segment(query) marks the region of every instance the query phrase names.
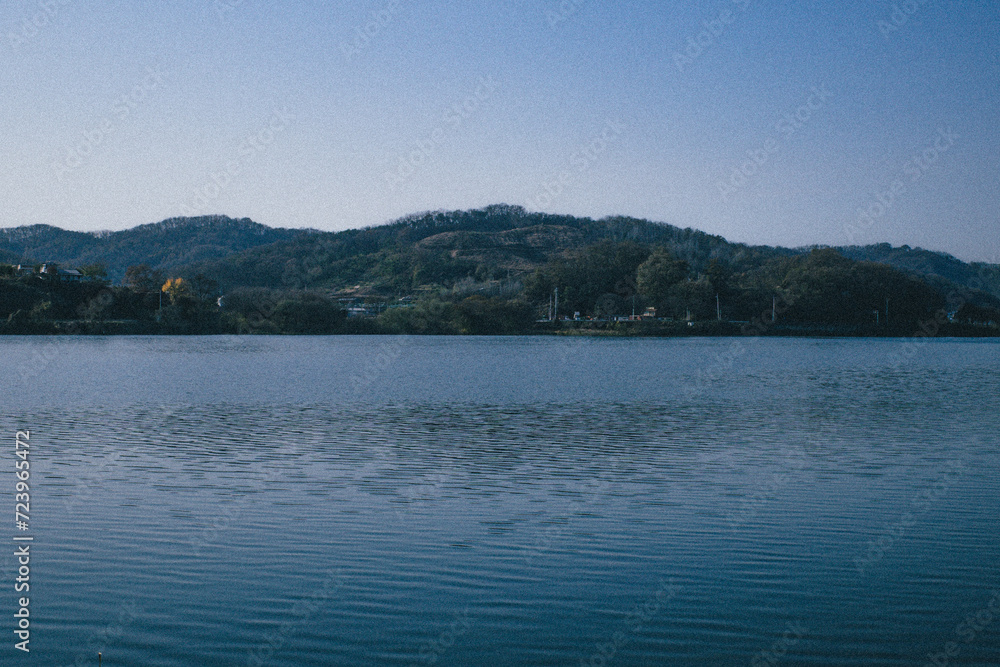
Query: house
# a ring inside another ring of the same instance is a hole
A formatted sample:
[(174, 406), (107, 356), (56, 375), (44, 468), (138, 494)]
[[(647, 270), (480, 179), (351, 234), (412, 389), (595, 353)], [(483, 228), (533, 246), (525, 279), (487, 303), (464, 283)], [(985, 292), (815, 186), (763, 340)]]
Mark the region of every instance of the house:
[(16, 268), (16, 275), (21, 276), (29, 276), (34, 274), (34, 266), (22, 265), (18, 264)]
[(81, 272), (75, 269), (58, 269), (58, 276), (61, 281), (76, 282), (82, 281), (84, 277)]
[(374, 309), (366, 305), (353, 305), (346, 309), (348, 317), (372, 317), (378, 314)]
[(77, 282), (82, 281), (84, 277), (82, 273), (75, 269), (65, 269), (59, 268), (57, 264), (50, 262), (42, 264), (39, 274), (54, 277), (60, 281), (69, 282)]

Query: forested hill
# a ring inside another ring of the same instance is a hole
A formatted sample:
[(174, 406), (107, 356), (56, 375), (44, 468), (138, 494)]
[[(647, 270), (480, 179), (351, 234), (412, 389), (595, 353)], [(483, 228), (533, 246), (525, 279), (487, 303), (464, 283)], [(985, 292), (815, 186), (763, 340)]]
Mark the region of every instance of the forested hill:
[[(792, 249), (739, 244), (696, 230), (627, 217), (596, 219), (528, 212), (519, 206), (496, 205), (477, 210), (429, 212), (411, 215), (386, 225), (334, 233), (316, 233), (269, 245), (263, 245), (216, 260), (197, 262), (182, 268), (183, 275), (206, 274), (226, 287), (317, 288), (337, 290), (357, 285), (388, 294), (407, 292), (423, 285), (452, 285), (459, 281), (481, 281), (524, 278), (557, 258), (565, 257), (601, 241), (630, 242), (667, 249), (675, 259), (685, 261), (692, 276), (704, 273), (714, 259), (733, 275), (757, 273), (769, 262), (805, 254), (815, 248)], [(1000, 299), (1000, 265), (965, 263), (945, 253), (880, 244), (834, 248), (847, 259), (885, 264), (922, 279), (943, 291), (954, 284), (988, 292)]]
[(724, 238), (699, 231), (627, 217), (597, 219), (529, 212), (518, 206), (494, 205), (479, 210), (429, 212), (408, 216), (389, 224), (334, 233), (318, 233), (252, 249), (220, 260), (200, 262), (184, 267), (184, 275), (206, 274), (226, 287), (247, 286), (278, 288), (317, 288), (338, 289), (358, 285), (387, 293), (406, 292), (425, 285), (450, 285), (463, 280), (487, 281), (523, 278), (553, 260), (601, 241), (627, 242), (668, 248), (676, 257), (687, 262), (693, 271), (703, 271), (714, 258), (741, 271), (775, 258), (792, 256), (802, 251), (729, 243)]
[(110, 278), (116, 280), (122, 278), (128, 266), (146, 264), (154, 269), (167, 270), (180, 265), (225, 257), (247, 249), (288, 239), (305, 234), (304, 230), (274, 229), (246, 219), (234, 219), (224, 216), (204, 216), (192, 218), (175, 218), (114, 232), (78, 232), (47, 225), (37, 225), (0, 229), (0, 262), (19, 264), (53, 262), (70, 267), (98, 264), (104, 264)]
[[(421, 285), (447, 285), (466, 278), (482, 280), (524, 277), (552, 260), (601, 241), (626, 241), (667, 248), (675, 258), (685, 261), (692, 273), (704, 272), (713, 259), (725, 264), (732, 273), (743, 273), (776, 258), (787, 258), (810, 251), (730, 243), (721, 237), (694, 230), (627, 217), (594, 219), (529, 212), (518, 206), (496, 205), (477, 210), (429, 212), (411, 215), (385, 225), (333, 233), (267, 227), (246, 218), (235, 219), (220, 215), (170, 219), (117, 232), (75, 232), (44, 224), (0, 229), (0, 264), (55, 262), (64, 267), (103, 264), (111, 281), (121, 280), (129, 266), (144, 264), (154, 270), (188, 276), (204, 274), (218, 281), (226, 289), (242, 286), (339, 289), (356, 285), (389, 292), (408, 291)], [(846, 258), (889, 265), (944, 287), (949, 283), (982, 289), (1000, 297), (1000, 266), (961, 262), (948, 254), (884, 244), (836, 248)]]
[(847, 258), (859, 261), (866, 261), (889, 265), (909, 273), (920, 276), (932, 283), (950, 282), (976, 289), (982, 289), (1000, 297), (1000, 265), (974, 262), (966, 263), (948, 254), (906, 246), (894, 247), (887, 243), (873, 245), (838, 247), (838, 251)]
[[(169, 220), (120, 232), (89, 234), (42, 226), (0, 230), (0, 314), (8, 332), (43, 332), (80, 319), (90, 331), (103, 331), (110, 321), (130, 332), (333, 332), (349, 330), (395, 333), (513, 333), (537, 330), (539, 321), (569, 317), (580, 326), (614, 326), (620, 322), (654, 322), (668, 328), (712, 322), (721, 332), (741, 323), (767, 321), (785, 327), (858, 335), (909, 335), (919, 326), (968, 326), (975, 336), (1000, 332), (1000, 267), (994, 264), (966, 264), (946, 254), (885, 245), (841, 248), (780, 248), (732, 243), (704, 232), (627, 217), (594, 219), (529, 212), (518, 206), (496, 205), (477, 210), (418, 213), (385, 225), (339, 232), (279, 229), (219, 216)], [(28, 275), (3, 262), (4, 252), (18, 263), (57, 262), (60, 269), (81, 268), (79, 283), (56, 270)], [(354, 329), (341, 327), (349, 307)]]

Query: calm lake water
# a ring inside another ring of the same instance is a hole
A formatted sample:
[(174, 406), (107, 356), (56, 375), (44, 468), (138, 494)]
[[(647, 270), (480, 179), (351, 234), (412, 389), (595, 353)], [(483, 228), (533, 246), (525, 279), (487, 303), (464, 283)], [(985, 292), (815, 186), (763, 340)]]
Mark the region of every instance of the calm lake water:
[[(1, 664), (93, 665), (100, 650), (106, 665), (857, 665), (1000, 664), (1000, 342), (993, 340), (907, 340), (272, 337), (32, 338), (0, 337), (0, 421), (8, 470), (13, 470), (15, 430), (31, 430), (31, 654), (14, 650), (14, 526), (5, 529), (8, 555), (2, 558)], [(4, 474), (1, 497), (13, 513), (14, 475)]]

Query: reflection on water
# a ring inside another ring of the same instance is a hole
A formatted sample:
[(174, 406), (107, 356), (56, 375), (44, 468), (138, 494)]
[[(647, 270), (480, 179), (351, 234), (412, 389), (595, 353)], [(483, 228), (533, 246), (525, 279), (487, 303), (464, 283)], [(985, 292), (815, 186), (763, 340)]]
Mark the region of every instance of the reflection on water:
[[(76, 664), (101, 650), (110, 664), (176, 665), (641, 664), (922, 664), (953, 640), (961, 649), (951, 664), (991, 664), (1000, 641), (1000, 624), (959, 628), (966, 616), (988, 608), (1000, 583), (996, 430), (1000, 422), (1000, 344), (977, 341), (933, 341), (906, 365), (890, 361), (901, 341), (750, 340), (736, 357), (726, 340), (574, 340), (507, 338), (289, 338), (7, 339), (0, 341), (0, 361), (14, 370), (1, 414), (5, 430), (32, 428), (33, 488), (32, 653), (48, 664)], [(43, 366), (26, 381), (18, 380), (31, 358)], [(3, 579), (13, 580), (13, 561), (4, 559)]]

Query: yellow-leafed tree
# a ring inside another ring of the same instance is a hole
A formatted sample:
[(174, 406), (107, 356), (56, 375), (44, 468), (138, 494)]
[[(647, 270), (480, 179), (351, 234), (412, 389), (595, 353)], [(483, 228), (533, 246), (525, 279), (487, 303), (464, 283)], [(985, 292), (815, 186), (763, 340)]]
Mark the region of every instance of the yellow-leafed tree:
[(161, 291), (167, 294), (170, 300), (171, 304), (177, 304), (180, 300), (191, 296), (191, 292), (189, 284), (181, 278), (171, 278), (162, 286)]

